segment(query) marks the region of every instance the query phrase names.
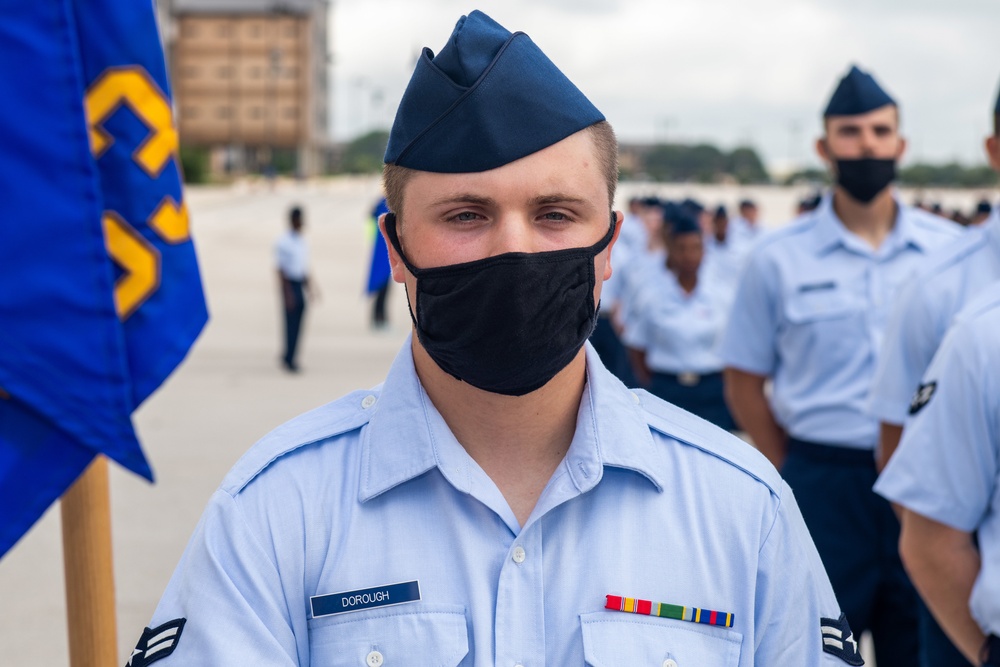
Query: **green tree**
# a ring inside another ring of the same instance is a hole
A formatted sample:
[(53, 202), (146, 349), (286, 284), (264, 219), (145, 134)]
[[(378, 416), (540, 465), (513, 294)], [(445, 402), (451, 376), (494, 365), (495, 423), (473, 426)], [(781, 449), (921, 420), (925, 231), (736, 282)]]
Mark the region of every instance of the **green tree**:
[(352, 174), (375, 173), (381, 170), (383, 163), (383, 159), (389, 136), (388, 130), (376, 130), (355, 139), (346, 145), (341, 164), (341, 171)]

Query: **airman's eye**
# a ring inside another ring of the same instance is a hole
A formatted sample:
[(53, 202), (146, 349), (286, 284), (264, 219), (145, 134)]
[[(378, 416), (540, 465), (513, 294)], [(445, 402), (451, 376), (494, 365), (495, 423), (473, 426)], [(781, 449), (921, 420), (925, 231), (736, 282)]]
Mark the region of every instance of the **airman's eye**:
[(548, 212), (544, 214), (544, 218), (548, 220), (556, 221), (560, 221), (567, 220), (566, 215), (560, 212)]
[(469, 211), (464, 211), (454, 216), (455, 220), (463, 222), (469, 222), (473, 221), (477, 219), (477, 214), (473, 212)]

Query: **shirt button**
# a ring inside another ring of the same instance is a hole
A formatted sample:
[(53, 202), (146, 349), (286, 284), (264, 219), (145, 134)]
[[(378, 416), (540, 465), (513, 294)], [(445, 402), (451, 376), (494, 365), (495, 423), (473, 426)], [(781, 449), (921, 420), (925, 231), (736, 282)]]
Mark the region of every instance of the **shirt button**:
[(374, 395), (368, 395), (362, 400), (361, 404), (363, 409), (369, 409), (375, 404), (377, 399)]
[(523, 563), (526, 557), (526, 552), (521, 546), (517, 546), (514, 550), (512, 556), (513, 561), (519, 564)]
[(633, 399), (636, 404), (641, 404), (641, 400), (637, 394), (633, 392), (631, 392)]
[(366, 664), (370, 667), (380, 667), (383, 665), (384, 661), (383, 655), (378, 651), (371, 651), (366, 658)]
[(663, 662), (663, 663), (662, 667), (678, 667), (678, 663), (674, 660), (672, 659), (668, 659)]
[(513, 666), (515, 667), (525, 667), (520, 663), (518, 663)]

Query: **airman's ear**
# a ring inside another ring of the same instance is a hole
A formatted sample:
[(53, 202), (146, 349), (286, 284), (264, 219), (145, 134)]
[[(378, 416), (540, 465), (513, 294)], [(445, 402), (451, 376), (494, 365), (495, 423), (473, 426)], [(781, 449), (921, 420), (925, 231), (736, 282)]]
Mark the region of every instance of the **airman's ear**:
[(605, 265), (603, 273), (603, 280), (608, 280), (611, 276), (613, 271), (611, 261), (611, 251), (619, 237), (624, 220), (624, 214), (620, 211), (613, 211), (616, 220), (615, 229), (612, 238), (606, 250), (605, 261)]

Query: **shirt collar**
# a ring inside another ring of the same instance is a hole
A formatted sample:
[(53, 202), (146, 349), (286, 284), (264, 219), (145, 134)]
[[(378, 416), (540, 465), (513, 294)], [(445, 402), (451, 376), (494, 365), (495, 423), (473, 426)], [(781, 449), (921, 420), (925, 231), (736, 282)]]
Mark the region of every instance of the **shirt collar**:
[[(832, 191), (825, 194), (814, 214), (816, 220), (815, 239), (817, 251), (821, 254), (825, 254), (838, 247), (842, 247), (859, 251), (865, 254), (876, 254), (869, 246), (848, 230), (836, 213), (833, 207)], [(894, 226), (882, 247), (876, 252), (882, 255), (907, 246), (912, 246), (926, 251), (927, 242), (920, 235), (908, 210), (894, 194), (897, 210), (897, 214)]]
[[(481, 470), (457, 442), (421, 385), (414, 369), (410, 336), (393, 363), (382, 387), (367, 428), (363, 431), (360, 501), (367, 501), (436, 467), (455, 488), (466, 493)], [(639, 472), (661, 492), (664, 487), (660, 471), (664, 461), (663, 454), (654, 441), (636, 396), (605, 368), (589, 342), (586, 347), (588, 379), (581, 401), (574, 438), (561, 466), (580, 493), (589, 491), (601, 480), (605, 465)]]

